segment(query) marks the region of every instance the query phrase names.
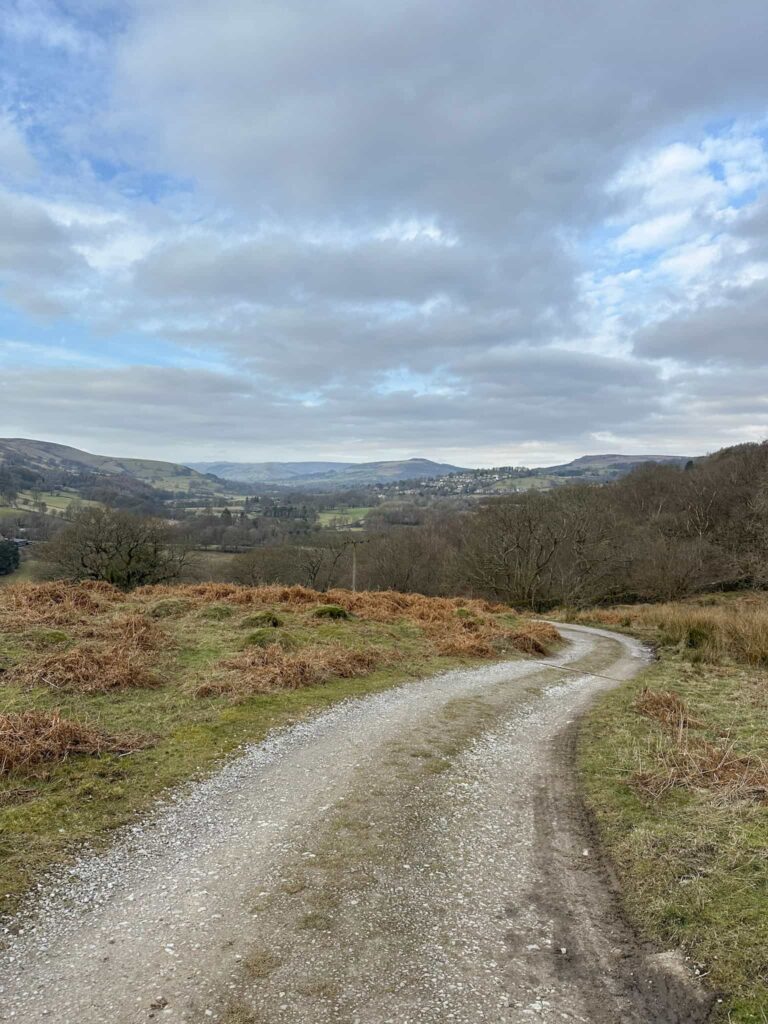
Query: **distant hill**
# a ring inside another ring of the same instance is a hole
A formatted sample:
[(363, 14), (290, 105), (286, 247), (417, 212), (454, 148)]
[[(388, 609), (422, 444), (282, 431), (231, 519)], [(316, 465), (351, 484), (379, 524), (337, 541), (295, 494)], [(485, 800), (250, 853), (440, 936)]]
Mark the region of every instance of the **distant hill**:
[(0, 461), (19, 461), (29, 468), (44, 471), (58, 470), (70, 473), (86, 473), (113, 478), (127, 477), (156, 489), (180, 492), (221, 493), (222, 481), (213, 480), (184, 465), (161, 461), (95, 455), (75, 448), (51, 442), (19, 438), (0, 439)]
[(502, 475), (491, 489), (497, 493), (525, 490), (546, 490), (569, 483), (605, 484), (627, 475), (642, 464), (659, 463), (683, 467), (691, 459), (687, 456), (651, 455), (630, 455), (609, 453), (583, 456), (575, 459), (568, 463), (544, 467), (538, 467), (525, 471), (516, 470), (506, 478)]
[(267, 483), (285, 485), (309, 489), (340, 488), (404, 480), (411, 480), (443, 476), (465, 470), (450, 464), (444, 464), (421, 458), (412, 458), (407, 460), (360, 463), (327, 462), (247, 463), (190, 463), (191, 467), (202, 472), (211, 472), (224, 479), (252, 483)]
[(539, 472), (546, 473), (554, 473), (564, 470), (616, 470), (620, 472), (627, 472), (637, 465), (649, 462), (674, 464), (678, 465), (688, 463), (689, 456), (648, 455), (598, 454), (579, 457), (566, 464), (543, 468)]
[(226, 480), (250, 483), (278, 483), (293, 482), (296, 478), (316, 474), (322, 474), (344, 469), (353, 464), (346, 462), (317, 461), (299, 462), (221, 462), (192, 462), (188, 464), (190, 468), (203, 474), (211, 474)]

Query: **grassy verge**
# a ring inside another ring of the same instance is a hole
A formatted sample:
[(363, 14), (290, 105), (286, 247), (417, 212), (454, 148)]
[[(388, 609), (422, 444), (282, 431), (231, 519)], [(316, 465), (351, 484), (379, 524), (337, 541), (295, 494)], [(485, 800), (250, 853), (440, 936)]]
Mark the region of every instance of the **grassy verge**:
[(108, 588), (76, 587), (51, 583), (3, 588), (0, 595), (0, 912), (12, 910), (20, 897), (49, 865), (65, 860), (79, 844), (105, 842), (111, 831), (149, 808), (163, 790), (211, 770), (218, 760), (246, 742), (258, 741), (271, 731), (345, 698), (386, 689), (410, 678), (518, 650), (534, 652), (553, 639), (536, 624), (518, 620), (506, 610), (468, 602), (337, 592), (329, 596), (297, 588), (250, 589), (216, 584), (169, 588), (147, 588), (128, 597)]
[(595, 624), (619, 626), (657, 644), (660, 660), (636, 680), (608, 694), (585, 720), (581, 732), (579, 753), (587, 799), (608, 852), (621, 878), (627, 912), (644, 935), (665, 945), (682, 947), (708, 985), (722, 996), (721, 1019), (744, 1024), (764, 1024), (768, 1017), (768, 683), (758, 667), (759, 636), (744, 636), (749, 617), (757, 613), (760, 631), (767, 601), (761, 597), (762, 609), (751, 600), (746, 617), (742, 601), (725, 599), (718, 608), (688, 604), (583, 614)]

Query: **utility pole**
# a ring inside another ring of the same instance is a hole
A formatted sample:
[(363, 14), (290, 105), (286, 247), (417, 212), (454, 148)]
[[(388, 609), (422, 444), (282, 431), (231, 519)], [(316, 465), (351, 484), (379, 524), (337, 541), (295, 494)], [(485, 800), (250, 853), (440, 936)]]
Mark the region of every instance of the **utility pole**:
[(362, 544), (367, 543), (370, 538), (366, 538), (365, 540), (347, 540), (346, 542), (352, 549), (352, 562), (351, 585), (352, 592), (356, 592), (357, 586), (357, 547)]

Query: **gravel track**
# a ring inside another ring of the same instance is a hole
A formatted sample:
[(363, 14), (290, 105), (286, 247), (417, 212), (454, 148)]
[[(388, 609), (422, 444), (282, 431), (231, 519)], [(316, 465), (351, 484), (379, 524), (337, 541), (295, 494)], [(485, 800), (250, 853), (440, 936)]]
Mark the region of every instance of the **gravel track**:
[(598, 692), (637, 672), (648, 659), (640, 645), (624, 637), (582, 627), (561, 627), (570, 642), (565, 652), (544, 662), (516, 661), (447, 673), (374, 696), (348, 701), (247, 749), (215, 775), (178, 793), (146, 821), (124, 832), (106, 853), (83, 856), (73, 869), (45, 880), (20, 918), (9, 926), (0, 959), (0, 1021), (67, 1024), (134, 1024), (145, 1021), (320, 1024), (331, 1021), (367, 1024), (557, 1021), (694, 1022), (706, 1020), (708, 1005), (675, 959), (638, 946), (617, 913), (609, 882), (594, 856), (574, 789), (569, 742), (572, 721)]

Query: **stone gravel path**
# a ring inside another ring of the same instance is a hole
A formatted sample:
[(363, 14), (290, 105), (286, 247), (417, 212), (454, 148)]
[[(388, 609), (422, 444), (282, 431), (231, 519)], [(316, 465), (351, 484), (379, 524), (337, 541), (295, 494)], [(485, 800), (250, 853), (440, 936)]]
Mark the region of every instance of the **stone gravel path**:
[(568, 742), (571, 722), (598, 692), (641, 669), (648, 657), (635, 641), (600, 631), (568, 626), (566, 651), (546, 661), (517, 661), (452, 672), (341, 705), (254, 745), (212, 777), (177, 794), (144, 823), (129, 830), (104, 854), (86, 856), (70, 871), (46, 882), (0, 954), (0, 1020), (38, 1024), (136, 1024), (149, 1021), (256, 1024), (345, 1022), (367, 1024), (557, 1021), (628, 1022), (705, 1020), (706, 1006), (677, 961), (637, 946), (616, 912), (613, 896), (592, 852), (574, 793)]

